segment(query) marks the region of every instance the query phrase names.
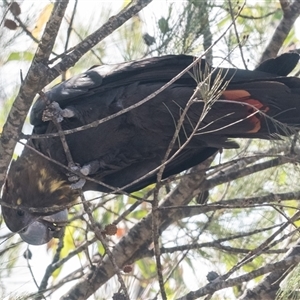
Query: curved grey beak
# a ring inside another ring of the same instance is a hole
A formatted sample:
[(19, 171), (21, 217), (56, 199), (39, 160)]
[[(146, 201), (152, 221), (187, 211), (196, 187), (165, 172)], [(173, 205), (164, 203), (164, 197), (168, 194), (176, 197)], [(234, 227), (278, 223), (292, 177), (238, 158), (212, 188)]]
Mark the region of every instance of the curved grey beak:
[(31, 223), (19, 233), (22, 239), (29, 244), (34, 245), (40, 245), (44, 244), (48, 242), (53, 238), (57, 238), (61, 235), (68, 220), (68, 213), (67, 209), (64, 210), (49, 216), (40, 217)]

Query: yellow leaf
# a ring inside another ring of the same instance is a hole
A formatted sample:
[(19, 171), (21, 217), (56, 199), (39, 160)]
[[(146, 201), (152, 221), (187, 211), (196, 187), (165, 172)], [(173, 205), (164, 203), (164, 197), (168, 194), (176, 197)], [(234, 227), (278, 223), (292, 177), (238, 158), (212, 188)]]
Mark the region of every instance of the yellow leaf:
[(50, 16), (54, 5), (55, 4), (51, 3), (46, 6), (45, 7), (42, 11), (36, 23), (36, 25), (34, 29), (32, 30), (32, 34), (35, 38), (39, 38), (40, 33), (44, 27), (44, 26), (49, 19)]
[(129, 5), (132, 1), (133, 0), (124, 0), (123, 3), (123, 8)]

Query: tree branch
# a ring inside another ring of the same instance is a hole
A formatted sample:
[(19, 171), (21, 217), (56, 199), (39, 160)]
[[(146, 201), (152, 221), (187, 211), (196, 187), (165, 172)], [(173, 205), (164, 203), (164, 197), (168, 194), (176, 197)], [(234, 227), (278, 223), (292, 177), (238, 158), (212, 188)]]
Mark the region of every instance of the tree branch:
[(6, 170), (13, 153), (16, 144), (19, 139), (22, 127), (34, 97), (38, 91), (42, 89), (45, 85), (47, 74), (47, 67), (41, 63), (48, 60), (60, 26), (63, 17), (68, 3), (68, 1), (63, 1), (61, 2), (57, 2), (53, 9), (50, 20), (46, 25), (45, 30), (31, 66), (17, 97), (13, 104), (6, 122), (3, 128), (3, 132), (1, 136), (0, 145), (0, 182), (3, 183)]
[[(115, 259), (116, 265), (120, 268), (126, 264), (130, 264), (140, 258), (141, 251), (147, 248), (152, 241), (152, 233), (150, 229), (152, 225), (152, 214), (150, 214), (134, 226), (126, 236), (122, 238), (120, 242), (113, 248), (112, 253)], [(98, 265), (96, 269), (86, 273), (86, 276), (67, 293), (60, 300), (84, 300), (105, 283), (113, 276), (115, 275), (114, 268), (110, 260), (106, 258), (103, 259), (102, 263)], [(203, 171), (210, 162), (206, 162), (206, 164), (195, 167), (200, 172), (196, 172), (189, 177), (183, 178), (176, 188), (165, 198), (161, 206), (165, 207), (170, 206), (182, 205), (186, 204), (191, 200), (193, 190), (203, 179)], [(161, 229), (166, 228), (171, 224), (173, 219), (171, 217), (175, 212), (175, 210), (170, 210), (165, 213), (159, 212), (158, 218)], [(82, 296), (87, 289), (89, 291), (88, 295)], [(93, 281), (90, 281), (91, 277), (93, 277)]]
[[(300, 240), (298, 240), (294, 247), (288, 252), (283, 260), (279, 262), (281, 267), (275, 269), (258, 284), (252, 289), (247, 289), (239, 299), (242, 300), (256, 300), (260, 299), (265, 300), (271, 300), (275, 299), (279, 288), (282, 281), (292, 270), (300, 261), (298, 260), (300, 257)], [(292, 260), (295, 260), (295, 262), (291, 263)]]
[(288, 35), (300, 13), (300, 0), (295, 0), (290, 6), (288, 1), (283, 0), (280, 2), (283, 12), (283, 17), (276, 29), (270, 41), (262, 55), (260, 59), (260, 63), (270, 58), (276, 57), (284, 41)]

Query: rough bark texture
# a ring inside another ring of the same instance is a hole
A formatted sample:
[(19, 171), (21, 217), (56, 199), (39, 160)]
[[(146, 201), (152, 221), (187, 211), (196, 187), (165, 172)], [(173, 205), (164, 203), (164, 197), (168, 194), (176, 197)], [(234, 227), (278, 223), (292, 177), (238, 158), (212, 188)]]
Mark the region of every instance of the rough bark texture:
[(294, 24), (300, 13), (300, 0), (295, 0), (290, 6), (286, 1), (281, 1), (285, 3), (281, 3), (283, 12), (283, 17), (281, 21), (277, 27), (269, 43), (266, 48), (261, 57), (260, 62), (262, 62), (269, 58), (276, 57), (284, 41), (290, 32)]
[(30, 107), (35, 96), (47, 83), (48, 68), (42, 63), (48, 60), (58, 32), (63, 17), (69, 1), (62, 1), (55, 5), (49, 21), (47, 24), (39, 46), (31, 66), (25, 79), (21, 87), (17, 97), (13, 104), (6, 122), (3, 128), (3, 131), (1, 136), (0, 151), (0, 182), (3, 184), (5, 174), (14, 150), (16, 144), (19, 139), (23, 124), (25, 120)]

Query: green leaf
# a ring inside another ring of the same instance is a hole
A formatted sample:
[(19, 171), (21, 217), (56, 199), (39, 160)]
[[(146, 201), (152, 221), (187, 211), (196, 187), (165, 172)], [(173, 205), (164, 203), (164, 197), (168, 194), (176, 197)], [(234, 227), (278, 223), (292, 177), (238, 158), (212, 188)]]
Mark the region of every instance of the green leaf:
[(167, 20), (163, 17), (161, 18), (160, 18), (158, 22), (159, 28), (162, 33), (162, 34), (166, 34), (169, 30), (170, 32), (169, 23), (168, 25), (168, 20)]
[(6, 62), (13, 61), (29, 61), (31, 62), (34, 56), (34, 53), (27, 51), (23, 51), (19, 52), (14, 52), (10, 53), (9, 57), (7, 58)]

